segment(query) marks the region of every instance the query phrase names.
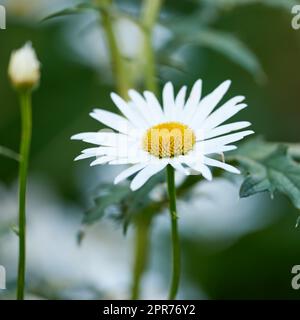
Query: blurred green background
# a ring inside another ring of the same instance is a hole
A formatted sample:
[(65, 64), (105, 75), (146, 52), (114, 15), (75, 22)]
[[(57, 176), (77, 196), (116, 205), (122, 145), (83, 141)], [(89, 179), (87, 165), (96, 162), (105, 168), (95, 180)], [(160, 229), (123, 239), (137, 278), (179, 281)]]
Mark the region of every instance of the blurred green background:
[[(81, 215), (90, 205), (90, 193), (100, 180), (110, 180), (110, 175), (97, 167), (89, 168), (88, 162), (72, 163), (84, 145), (70, 141), (70, 136), (77, 132), (99, 130), (99, 125), (87, 115), (94, 106), (115, 109), (108, 95), (114, 88), (107, 56), (99, 54), (99, 64), (94, 63), (101, 48), (91, 46), (97, 39), (97, 32), (87, 43), (83, 38), (89, 38), (89, 13), (60, 18), (49, 22), (39, 22), (41, 17), (77, 1), (17, 1), (0, 2), (6, 6), (8, 15), (7, 29), (0, 32), (0, 145), (18, 151), (20, 135), (20, 115), (17, 97), (7, 78), (7, 66), (11, 52), (30, 39), (42, 64), (42, 78), (40, 88), (34, 93), (33, 120), (33, 136), (30, 169), (32, 185), (30, 198), (32, 211), (37, 211), (43, 221), (43, 209), (49, 216), (55, 202), (59, 203), (58, 221), (62, 220), (59, 228), (47, 226), (55, 217), (45, 218), (42, 232), (35, 234), (34, 246), (40, 241), (41, 248), (32, 254), (29, 273), (32, 285), (29, 289), (34, 297), (57, 298), (83, 298), (120, 297), (114, 290), (108, 292), (106, 287), (101, 284), (102, 279), (93, 280), (98, 264), (104, 264), (108, 270), (111, 264), (125, 263), (127, 268), (109, 276), (116, 278), (113, 288), (122, 288), (126, 297), (127, 276), (119, 273), (130, 273), (132, 236), (123, 237), (122, 230), (113, 223), (107, 222), (112, 230), (110, 235), (101, 224), (92, 228), (93, 237), (88, 240), (89, 245), (94, 251), (84, 263), (94, 265), (93, 269), (81, 267), (80, 276), (71, 277), (67, 283), (56, 279), (55, 272), (62, 273), (61, 267), (67, 269), (61, 276), (64, 280), (71, 268), (78, 269), (79, 258), (70, 264), (50, 258), (53, 249), (48, 249), (47, 241), (58, 241), (53, 246), (59, 250), (61, 239), (56, 237), (58, 232), (65, 235), (74, 246), (70, 259), (88, 248), (76, 248), (76, 233), (80, 228)], [(168, 23), (173, 20), (188, 24), (194, 18), (193, 27), (195, 33), (206, 18), (210, 19), (210, 28), (229, 33), (239, 39), (253, 52), (260, 64), (264, 75), (249, 72), (233, 60), (207, 46), (186, 46), (183, 52), (185, 67), (184, 73), (160, 63), (158, 81), (161, 86), (167, 80), (173, 80), (177, 87), (185, 84), (190, 87), (197, 78), (204, 79), (204, 89), (206, 94), (226, 78), (233, 80), (230, 95), (242, 94), (246, 96), (249, 107), (240, 117), (251, 122), (256, 133), (271, 141), (298, 142), (300, 137), (299, 79), (300, 61), (300, 31), (293, 30), (291, 26), (292, 15), (288, 6), (264, 5), (254, 0), (253, 4), (233, 5), (223, 0), (210, 11), (203, 11), (205, 1), (179, 0), (167, 0), (163, 8), (163, 19), (166, 23), (157, 33), (168, 33)], [(191, 209), (186, 205), (181, 208), (180, 216), (188, 215), (192, 209), (195, 217), (203, 209), (210, 222), (210, 209), (215, 212), (220, 211), (221, 219), (215, 214), (211, 229), (205, 227), (205, 219), (186, 224), (182, 233), (184, 273), (180, 297), (184, 299), (196, 298), (221, 299), (300, 299), (300, 292), (291, 288), (291, 267), (300, 263), (300, 230), (294, 227), (299, 213), (287, 199), (277, 195), (273, 201), (266, 193), (257, 199), (243, 200), (236, 215), (230, 216), (230, 223), (226, 222), (226, 215), (237, 209), (221, 206), (216, 207), (199, 204)], [(9, 282), (7, 291), (2, 291), (0, 297), (6, 298), (11, 297), (15, 280), (14, 276), (16, 253), (15, 237), (9, 227), (16, 219), (16, 196), (17, 162), (0, 157), (0, 235), (0, 263), (7, 268)], [(169, 244), (168, 228), (160, 228), (158, 222), (154, 225), (160, 230), (158, 238), (153, 236), (153, 251), (149, 279), (155, 278), (151, 294), (144, 293), (145, 297), (157, 298), (164, 297), (168, 283), (169, 261)], [(127, 10), (136, 14), (141, 1), (118, 1)], [(122, 248), (126, 242), (126, 258), (120, 253), (120, 262), (115, 255), (110, 262), (110, 253), (113, 248)], [(133, 43), (132, 34), (124, 32), (122, 41)], [(228, 198), (238, 200), (238, 183)], [(224, 192), (220, 185), (210, 191), (216, 196)], [(243, 219), (244, 205), (248, 208), (247, 218)], [(40, 249), (43, 254), (39, 257), (34, 256)], [(98, 255), (100, 261), (96, 263), (92, 260)], [(101, 256), (101, 250), (106, 252), (105, 258)], [(163, 54), (158, 50), (157, 59)], [(42, 12), (35, 16), (37, 8)], [(58, 259), (65, 253), (60, 251)], [(103, 277), (109, 277), (103, 270)], [(33, 204), (37, 198), (39, 205)], [(111, 235), (118, 235), (115, 240)], [(41, 197), (40, 189), (44, 190)]]

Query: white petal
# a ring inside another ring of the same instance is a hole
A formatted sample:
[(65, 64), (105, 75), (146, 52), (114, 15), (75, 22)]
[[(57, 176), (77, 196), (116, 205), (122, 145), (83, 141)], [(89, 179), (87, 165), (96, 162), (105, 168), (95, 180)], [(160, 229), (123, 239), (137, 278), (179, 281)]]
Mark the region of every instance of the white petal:
[(237, 122), (224, 125), (217, 127), (211, 130), (204, 130), (202, 131), (206, 131), (203, 136), (201, 136), (197, 137), (197, 141), (198, 139), (201, 140), (208, 139), (222, 135), (245, 128), (251, 125), (251, 123), (246, 121), (240, 121), (242, 122)]
[(177, 159), (170, 159), (169, 162), (170, 165), (176, 170), (186, 175), (190, 174), (189, 173), (189, 172), (186, 168), (185, 169), (182, 165)]
[(82, 150), (82, 154), (78, 156), (73, 160), (76, 161), (89, 158), (94, 157), (98, 156), (97, 155), (97, 152), (98, 148), (87, 148), (89, 149)]
[(184, 110), (183, 117), (183, 121), (186, 122), (190, 119), (192, 119), (195, 112), (200, 101), (202, 92), (202, 80), (200, 79), (196, 81), (191, 91), (191, 93), (185, 105)]
[(132, 175), (146, 167), (147, 164), (143, 163), (139, 163), (139, 164), (134, 165), (127, 169), (121, 172), (114, 180), (114, 184), (117, 184), (122, 181), (126, 179)]
[(217, 154), (221, 154), (222, 153), (234, 150), (235, 150), (238, 148), (234, 145), (229, 145), (223, 146), (225, 145), (220, 145), (219, 147), (213, 146), (212, 148), (206, 147), (205, 150), (202, 150), (201, 155)]
[(146, 122), (151, 126), (155, 124), (156, 122), (156, 116), (157, 115), (153, 114), (152, 110), (148, 105), (143, 96), (138, 93), (137, 91), (133, 90), (129, 90), (129, 95), (133, 102), (135, 106), (143, 117)]
[(81, 154), (75, 158), (74, 161), (77, 161), (89, 158), (95, 156), (91, 154)]
[(114, 159), (114, 157), (110, 156), (102, 156), (104, 157), (100, 157), (98, 158), (90, 164), (90, 166), (101, 165), (99, 164), (104, 164)]
[(205, 153), (208, 148), (211, 152), (214, 148), (220, 148), (220, 147), (230, 143), (238, 141), (242, 139), (246, 136), (254, 133), (254, 131), (249, 130), (241, 132), (232, 134), (231, 134), (217, 138), (214, 138), (210, 140), (202, 141), (197, 143), (197, 148), (201, 148)]
[(111, 96), (112, 99), (115, 104), (131, 123), (138, 128), (144, 129), (148, 127), (148, 124), (140, 114), (138, 110), (129, 101), (128, 103), (115, 93), (112, 93)]
[(208, 117), (205, 121), (203, 125), (203, 130), (208, 130), (216, 127), (230, 118), (243, 109), (247, 107), (247, 104), (236, 104), (238, 100), (237, 100), (231, 99), (233, 100), (230, 100), (217, 110)]
[(91, 148), (88, 148), (81, 151), (83, 154), (91, 155), (96, 156), (97, 156), (97, 152), (99, 148), (100, 147), (95, 147)]
[(156, 164), (150, 164), (140, 171), (135, 177), (132, 181), (130, 186), (133, 191), (135, 191), (141, 187), (154, 175), (165, 168), (168, 163), (167, 161), (161, 161), (160, 163)]
[(167, 119), (167, 121), (171, 121), (172, 119), (172, 115), (174, 108), (175, 104), (174, 97), (174, 90), (173, 86), (171, 82), (169, 82), (164, 86), (163, 93), (163, 106), (165, 115)]
[(149, 91), (145, 91), (144, 94), (145, 97), (149, 106), (153, 109), (152, 113), (156, 115), (158, 123), (159, 122), (164, 122), (165, 120), (165, 116), (163, 112), (162, 108), (159, 102), (153, 93)]
[[(104, 147), (92, 148), (86, 149), (82, 151), (82, 154), (86, 156), (85, 158), (92, 157), (108, 156), (112, 156), (116, 158), (122, 158), (126, 157), (127, 158), (131, 156), (137, 155), (139, 153), (139, 149), (135, 146), (130, 146), (130, 150), (127, 146), (113, 147), (108, 147)], [(82, 157), (78, 158), (81, 159), (81, 158)], [(84, 159), (83, 156), (82, 159)]]
[(134, 164), (143, 162), (144, 163), (149, 163), (151, 159), (151, 157), (149, 153), (143, 152), (139, 150), (139, 152), (135, 155), (129, 155), (125, 157), (121, 157), (113, 160), (109, 163), (113, 165), (130, 164)]
[(198, 163), (190, 164), (188, 162), (189, 167), (196, 171), (201, 173), (205, 179), (209, 180), (210, 182), (212, 179), (212, 174), (210, 170), (206, 165), (202, 163)]
[[(96, 155), (97, 157), (105, 155), (110, 156), (112, 156), (118, 158), (128, 157), (130, 152), (131, 152), (131, 148), (130, 150), (126, 147), (116, 147), (118, 148), (112, 147), (99, 147), (96, 153)], [(134, 151), (137, 152), (136, 148)]]
[(205, 157), (204, 158), (203, 160), (206, 165), (217, 167), (221, 168), (232, 173), (239, 174), (240, 174), (240, 171), (236, 168), (230, 165), (217, 160)]
[(130, 165), (142, 163), (141, 162), (139, 157), (135, 158), (124, 158), (113, 160), (108, 163), (111, 165)]
[(214, 109), (224, 96), (225, 94), (228, 90), (231, 83), (231, 81), (227, 80), (220, 85), (211, 93), (201, 100), (196, 112), (193, 118), (191, 121), (190, 125), (192, 128), (196, 126), (196, 127), (200, 125)]
[(90, 116), (109, 127), (122, 133), (127, 133), (132, 130), (134, 129), (134, 128), (130, 122), (125, 118), (114, 113), (105, 110), (99, 109), (94, 109), (92, 113), (90, 113)]
[(183, 86), (180, 90), (176, 97), (175, 102), (177, 112), (178, 111), (183, 109), (185, 102), (185, 100), (187, 88), (186, 86)]
[(147, 163), (147, 158), (144, 162), (143, 158), (141, 161), (141, 157), (126, 157), (124, 158), (116, 159), (109, 162), (110, 165), (122, 165), (137, 164), (143, 162), (143, 163)]
[(123, 134), (119, 134), (114, 132), (100, 131), (102, 132), (90, 132), (77, 134), (71, 137), (72, 140), (81, 140), (85, 142), (99, 145), (108, 146), (121, 146), (133, 141), (129, 137)]

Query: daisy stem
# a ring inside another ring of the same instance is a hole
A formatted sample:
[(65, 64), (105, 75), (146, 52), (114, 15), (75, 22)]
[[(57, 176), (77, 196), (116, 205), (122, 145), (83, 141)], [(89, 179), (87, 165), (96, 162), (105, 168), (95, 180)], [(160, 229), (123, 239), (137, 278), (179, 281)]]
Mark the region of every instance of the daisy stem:
[(181, 263), (180, 254), (180, 242), (179, 237), (177, 220), (178, 220), (177, 214), (176, 203), (175, 175), (173, 167), (169, 164), (167, 167), (167, 179), (169, 199), (169, 203), (171, 223), (172, 243), (173, 264), (172, 271), (172, 277), (170, 289), (169, 294), (169, 299), (173, 301), (176, 297), (179, 285), (180, 277), (180, 267)]
[(135, 257), (133, 273), (133, 279), (131, 295), (131, 300), (138, 300), (140, 293), (140, 284), (147, 264), (148, 256), (148, 252), (150, 232), (150, 227), (152, 219), (153, 218), (149, 215), (139, 218), (136, 224), (135, 245)]
[(18, 272), (17, 295), (17, 300), (23, 300), (24, 298), (25, 279), (26, 261), (26, 192), (27, 180), (28, 164), (31, 140), (32, 121), (31, 108), (31, 91), (25, 91), (20, 93), (20, 100), (22, 123), (22, 131), (20, 151), (19, 181), (19, 259)]

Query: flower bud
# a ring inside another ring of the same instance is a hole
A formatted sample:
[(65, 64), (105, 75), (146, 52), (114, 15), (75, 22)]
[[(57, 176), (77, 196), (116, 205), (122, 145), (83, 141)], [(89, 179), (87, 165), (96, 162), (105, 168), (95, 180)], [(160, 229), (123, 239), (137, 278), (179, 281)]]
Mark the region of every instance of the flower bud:
[(40, 63), (33, 48), (32, 49), (32, 45), (29, 41), (21, 48), (13, 52), (11, 55), (8, 71), (9, 76), (14, 87), (19, 90), (31, 90), (39, 84), (40, 76)]

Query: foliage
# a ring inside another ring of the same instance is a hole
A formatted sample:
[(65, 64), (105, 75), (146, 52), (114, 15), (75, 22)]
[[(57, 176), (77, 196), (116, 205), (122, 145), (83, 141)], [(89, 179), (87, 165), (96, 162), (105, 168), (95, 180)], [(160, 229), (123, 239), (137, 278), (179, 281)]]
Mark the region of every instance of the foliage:
[(121, 185), (113, 185), (111, 184), (98, 186), (99, 192), (96, 196), (94, 201), (95, 205), (92, 209), (88, 210), (85, 215), (82, 224), (89, 225), (102, 218), (107, 215), (112, 217), (116, 220), (122, 221), (125, 233), (130, 221), (136, 217), (137, 215), (142, 213), (151, 206), (153, 201), (150, 196), (153, 189), (165, 180), (163, 174), (158, 174), (149, 180), (147, 184), (135, 192), (132, 192), (129, 187), (129, 181)]
[(19, 161), (19, 155), (15, 152), (14, 151), (2, 146), (0, 146), (0, 156), (3, 156), (14, 160)]
[(42, 21), (45, 21), (50, 20), (54, 18), (62, 17), (76, 14), (80, 14), (90, 10), (98, 10), (102, 8), (103, 8), (103, 6), (97, 5), (95, 5), (91, 3), (80, 3), (80, 4), (70, 7), (64, 9), (53, 13), (45, 17)]
[(272, 197), (275, 191), (281, 192), (290, 198), (296, 208), (300, 209), (300, 164), (295, 161), (292, 157), (292, 154), (288, 152), (289, 149), (287, 145), (266, 142), (261, 139), (254, 139), (246, 143), (237, 150), (232, 157), (236, 160), (243, 169), (245, 179), (241, 187), (240, 192), (240, 197), (247, 197), (257, 193), (267, 191), (271, 193)]

